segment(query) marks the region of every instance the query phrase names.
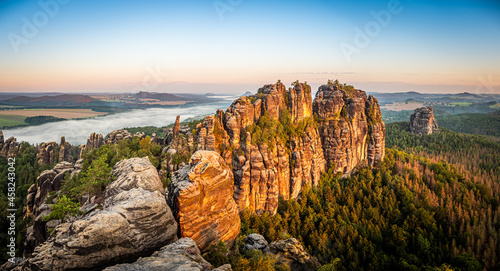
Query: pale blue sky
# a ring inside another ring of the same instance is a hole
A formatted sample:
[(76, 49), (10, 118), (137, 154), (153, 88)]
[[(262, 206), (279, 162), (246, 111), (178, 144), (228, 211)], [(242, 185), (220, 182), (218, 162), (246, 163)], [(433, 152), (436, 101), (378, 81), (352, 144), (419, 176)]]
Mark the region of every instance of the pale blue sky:
[[(500, 92), (500, 3), (496, 1), (399, 1), (396, 13), (388, 7), (393, 1), (258, 1), (254, 0), (180, 1), (124, 1), (43, 0), (39, 1), (1, 1), (0, 6), (0, 91), (103, 91), (132, 92), (138, 89), (165, 92), (239, 92), (253, 90), (266, 83), (273, 83), (278, 79), (288, 83), (299, 79), (315, 86), (336, 78), (368, 91), (477, 92)], [(372, 14), (382, 12), (391, 16), (386, 25), (381, 25)], [(356, 29), (369, 37), (361, 44)], [(30, 25), (37, 29), (37, 33), (22, 30), (33, 30)], [(49, 6), (48, 12), (40, 2)]]

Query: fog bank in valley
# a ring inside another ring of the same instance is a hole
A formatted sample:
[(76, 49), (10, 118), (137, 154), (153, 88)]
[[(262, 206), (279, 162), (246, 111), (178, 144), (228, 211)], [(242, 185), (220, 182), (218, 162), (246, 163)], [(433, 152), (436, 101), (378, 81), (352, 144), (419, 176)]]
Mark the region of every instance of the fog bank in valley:
[(54, 141), (60, 143), (61, 136), (65, 136), (67, 142), (73, 145), (86, 144), (87, 137), (93, 132), (105, 135), (114, 130), (128, 127), (151, 126), (155, 126), (159, 127), (166, 126), (174, 122), (177, 115), (181, 115), (181, 122), (191, 117), (210, 114), (215, 114), (216, 110), (220, 108), (225, 110), (230, 104), (234, 97), (225, 97), (226, 99), (222, 102), (210, 104), (195, 105), (190, 107), (162, 108), (154, 108), (138, 110), (81, 120), (69, 120), (58, 122), (49, 123), (37, 126), (32, 126), (3, 131), (5, 139), (13, 136), (19, 141), (25, 141), (33, 144)]

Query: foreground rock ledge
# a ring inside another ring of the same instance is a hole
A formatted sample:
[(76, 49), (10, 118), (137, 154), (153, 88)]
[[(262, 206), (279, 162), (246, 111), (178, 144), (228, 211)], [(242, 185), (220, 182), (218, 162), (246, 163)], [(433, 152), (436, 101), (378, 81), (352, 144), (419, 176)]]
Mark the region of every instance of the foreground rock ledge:
[(202, 252), (208, 250), (211, 246), (216, 244), (220, 241), (224, 241), (228, 246), (232, 246), (239, 233), (241, 225), (238, 208), (233, 198), (233, 194), (234, 188), (232, 171), (219, 154), (212, 151), (198, 151), (191, 157), (190, 164), (179, 170), (173, 177), (169, 189), (168, 201), (179, 223), (181, 236), (191, 238), (194, 240)]
[(122, 264), (106, 268), (105, 271), (157, 271), (155, 270), (184, 271), (188, 270), (197, 271), (209, 270), (230, 271), (232, 266), (226, 265), (213, 270), (211, 264), (206, 261), (201, 255), (196, 243), (191, 238), (183, 238), (173, 243), (162, 248), (150, 257), (141, 258), (134, 263), (128, 264)]
[(156, 170), (147, 157), (124, 160), (116, 164), (113, 170), (115, 180), (109, 184), (104, 193), (105, 198), (102, 210), (97, 210), (74, 222), (61, 224), (54, 230), (54, 234), (44, 243), (36, 248), (33, 257), (16, 270), (62, 270), (99, 268), (125, 260), (129, 261), (149, 254), (163, 246), (177, 240), (177, 225), (166, 202), (161, 182)]

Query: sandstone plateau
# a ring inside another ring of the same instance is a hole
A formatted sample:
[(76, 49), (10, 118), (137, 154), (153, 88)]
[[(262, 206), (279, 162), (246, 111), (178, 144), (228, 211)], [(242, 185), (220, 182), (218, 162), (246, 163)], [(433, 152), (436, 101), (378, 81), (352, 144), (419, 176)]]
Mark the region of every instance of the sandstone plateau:
[(429, 135), (433, 133), (439, 132), (437, 121), (434, 117), (433, 112), (433, 107), (423, 107), (415, 110), (410, 118), (410, 132), (415, 134), (422, 135)]

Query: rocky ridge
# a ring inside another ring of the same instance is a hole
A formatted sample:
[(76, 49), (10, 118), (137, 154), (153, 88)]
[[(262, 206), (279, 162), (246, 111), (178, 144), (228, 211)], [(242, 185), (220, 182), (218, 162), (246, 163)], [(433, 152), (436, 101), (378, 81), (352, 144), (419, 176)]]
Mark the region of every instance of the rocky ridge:
[(167, 146), (163, 151), (168, 154), (162, 166), (167, 171), (174, 172), (183, 166), (182, 162), (174, 165), (172, 157), (188, 157), (196, 150), (207, 150), (219, 152), (221, 156), (233, 170), (235, 188), (234, 198), (240, 210), (249, 209), (259, 214), (267, 211), (272, 215), (276, 213), (279, 196), (285, 199), (296, 198), (304, 186), (316, 186), (321, 174), (328, 167), (333, 167), (336, 172), (350, 173), (359, 165), (374, 165), (385, 156), (385, 126), (381, 119), (380, 109), (377, 99), (360, 90), (339, 85), (329, 84), (320, 87), (313, 102), (309, 85), (296, 82), (289, 90), (280, 82), (261, 87), (255, 95), (243, 96), (234, 101), (226, 111), (218, 110), (215, 115), (206, 116), (194, 132), (188, 131), (183, 136), (177, 119), (173, 134), (167, 135)]

